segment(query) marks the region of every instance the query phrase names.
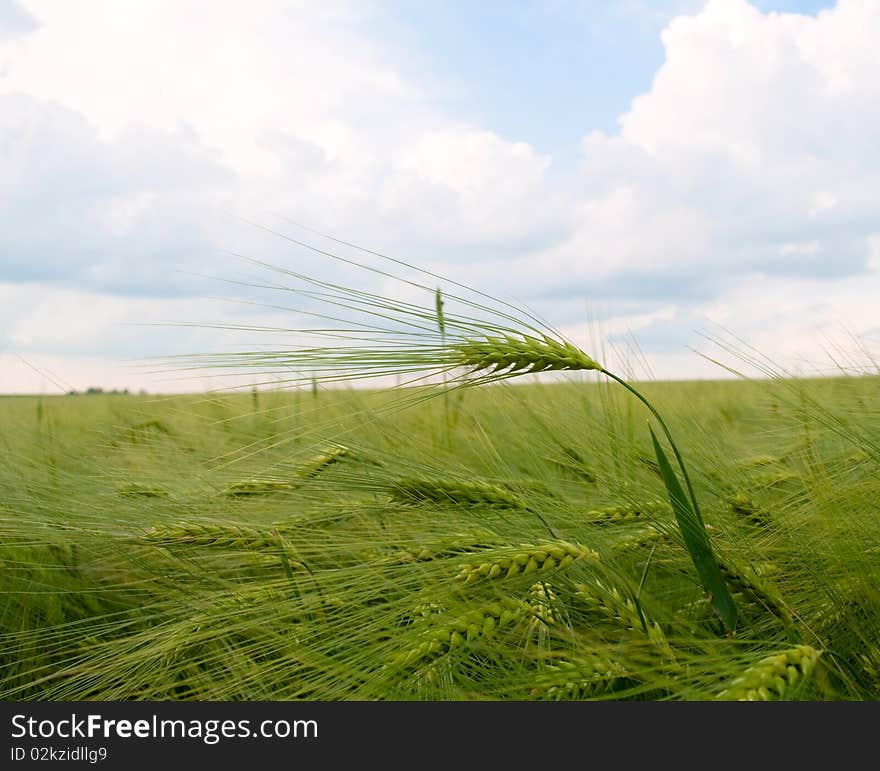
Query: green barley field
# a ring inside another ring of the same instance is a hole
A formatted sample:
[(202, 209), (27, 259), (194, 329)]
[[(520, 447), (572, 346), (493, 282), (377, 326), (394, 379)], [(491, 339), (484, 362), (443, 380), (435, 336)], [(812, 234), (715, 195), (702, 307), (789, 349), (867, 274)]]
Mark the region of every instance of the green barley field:
[[(175, 396), (105, 394), (0, 398), (0, 697), (11, 700), (876, 700), (880, 694), (880, 380), (868, 373), (834, 378), (639, 383), (638, 388), (665, 421), (687, 468), (710, 553), (688, 538), (663, 462), (673, 457), (655, 422), (663, 452), (653, 446), (648, 408), (615, 382), (574, 372), (558, 382), (490, 381), (468, 388), (352, 389), (321, 385)], [(718, 613), (717, 594), (726, 590), (737, 615), (732, 623)], [(724, 582), (713, 590), (705, 569), (709, 557)]]

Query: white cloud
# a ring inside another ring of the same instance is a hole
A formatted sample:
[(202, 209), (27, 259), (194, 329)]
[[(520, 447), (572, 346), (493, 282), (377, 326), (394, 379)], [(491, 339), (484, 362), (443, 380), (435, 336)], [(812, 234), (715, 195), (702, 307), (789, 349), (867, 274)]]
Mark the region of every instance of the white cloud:
[(136, 298), (36, 283), (0, 282), (0, 348), (86, 355), (95, 350), (98, 341), (104, 354), (112, 355), (120, 361), (164, 354), (171, 337), (183, 345), (218, 344), (198, 329), (152, 327), (148, 325), (213, 321), (222, 313), (230, 313), (218, 300), (191, 298)]
[[(559, 218), (550, 213), (535, 217), (534, 201), (552, 199), (544, 177), (549, 161), (523, 142), (507, 140), (484, 128), (464, 124), (434, 107), (423, 84), (409, 78), (403, 54), (373, 40), (363, 27), (375, 11), (370, 3), (341, 1), (322, 4), (259, 0), (245, 5), (227, 0), (209, 4), (161, 0), (149, 3), (90, 0), (75, 4), (25, 0), (28, 11), (41, 23), (36, 32), (0, 43), (0, 97), (17, 100), (20, 119), (0, 128), (25, 150), (0, 151), (0, 164), (13, 170), (0, 183), (21, 202), (21, 178), (38, 181), (56, 211), (60, 194), (84, 213), (39, 229), (44, 240), (54, 237), (72, 243), (138, 238), (145, 222), (157, 228), (164, 218), (189, 218), (193, 238), (177, 250), (168, 242), (151, 251), (164, 263), (182, 259), (192, 267), (192, 254), (230, 246), (229, 228), (216, 225), (218, 216), (232, 212), (263, 220), (276, 211), (331, 231), (405, 249), (418, 245), (425, 260), (454, 250), (443, 247), (468, 241), (510, 243), (553, 227)], [(79, 189), (59, 189), (53, 178), (60, 170), (81, 182)], [(100, 276), (114, 275), (97, 244), (92, 252)], [(88, 235), (73, 227), (70, 218), (94, 229)], [(37, 243), (25, 232), (16, 243)], [(213, 168), (191, 169), (196, 161)], [(39, 244), (43, 253), (52, 252), (48, 243)], [(24, 202), (35, 209), (44, 202)]]
[(75, 4), (41, 0), (25, 0), (24, 6), (42, 25), (34, 34), (11, 41), (3, 50), (8, 69), (1, 88), (8, 92), (20, 91), (85, 114), (106, 140), (133, 124), (171, 132), (183, 125), (192, 127), (208, 146), (219, 148), (234, 168), (252, 173), (277, 171), (274, 155), (261, 145), (261, 133), (269, 128), (298, 134), (321, 146), (331, 157), (351, 154), (346, 124), (331, 117), (347, 109), (363, 110), (371, 98), (405, 101), (419, 96), (353, 27), (369, 5), (345, 0), (320, 4), (266, 0), (246, 4), (225, 0), (210, 3), (170, 0), (84, 0)]
[(868, 238), (870, 253), (868, 264), (869, 270), (873, 273), (880, 273), (880, 234), (874, 234)]
[[(880, 81), (876, 76), (875, 40), (880, 31), (880, 3), (846, 0), (814, 17), (763, 13), (743, 0), (710, 0), (699, 13), (674, 19), (662, 33), (666, 56), (650, 90), (634, 99), (615, 137), (592, 131), (585, 139), (574, 233), (555, 248), (517, 260), (506, 274), (509, 290), (518, 286), (547, 287), (564, 275), (571, 291), (624, 298), (642, 296), (648, 301), (711, 304), (716, 318), (725, 317), (733, 329), (754, 332), (770, 350), (784, 356), (813, 351), (817, 325), (850, 322), (856, 335), (868, 331), (878, 320), (864, 305), (875, 305), (860, 279), (877, 261), (873, 238), (880, 209), (880, 158), (875, 139), (880, 133)], [(772, 319), (774, 331), (785, 335), (760, 335), (761, 326), (752, 319)], [(681, 347), (695, 339), (678, 327), (672, 329)], [(755, 288), (773, 313), (746, 299)], [(745, 314), (730, 313), (735, 304), (746, 308)], [(766, 287), (775, 287), (779, 296), (767, 296)], [(802, 290), (811, 300), (798, 299)]]
[(784, 256), (797, 255), (811, 255), (817, 253), (819, 248), (819, 243), (816, 239), (805, 242), (791, 242), (783, 244), (779, 249), (779, 253)]
[[(628, 330), (659, 348), (685, 350), (701, 320), (711, 319), (749, 335), (783, 357), (811, 351), (818, 324), (848, 323), (857, 335), (878, 327), (868, 290), (878, 273), (877, 221), (880, 216), (880, 80), (876, 76), (875, 40), (880, 36), (880, 1), (846, 0), (814, 17), (763, 13), (744, 0), (711, 0), (693, 13), (675, 18), (662, 33), (666, 57), (649, 90), (633, 99), (614, 136), (584, 128), (582, 167), (564, 172), (526, 142), (504, 136), (501, 127), (471, 125), (434, 103), (429, 80), (370, 30), (369, 21), (383, 6), (347, 0), (319, 4), (276, 0), (197, 2), (113, 0), (22, 0), (21, 6), (40, 26), (0, 40), (0, 281), (28, 281), (46, 294), (25, 307), (6, 291), (6, 346), (33, 351), (115, 345), (106, 325), (116, 318), (152, 317), (158, 306), (118, 301), (113, 296), (209, 292), (172, 276), (175, 267), (224, 275), (216, 256), (226, 247), (307, 269), (315, 265), (285, 242), (228, 226), (228, 211), (264, 220), (275, 212), (434, 269), (493, 293), (527, 300), (563, 328), (574, 329), (584, 301), (609, 303), (604, 335)], [(170, 318), (185, 308), (163, 299)]]

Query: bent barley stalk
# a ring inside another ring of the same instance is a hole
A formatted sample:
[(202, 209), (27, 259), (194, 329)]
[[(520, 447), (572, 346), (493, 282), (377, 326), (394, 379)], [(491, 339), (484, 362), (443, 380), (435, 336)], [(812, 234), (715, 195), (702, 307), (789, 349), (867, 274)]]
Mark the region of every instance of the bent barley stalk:
[[(281, 288), (309, 299), (320, 299), (330, 306), (370, 317), (368, 323), (322, 314), (318, 317), (340, 323), (340, 328), (296, 331), (334, 339), (334, 344), (288, 350), (211, 355), (200, 358), (209, 365), (280, 369), (290, 372), (323, 372), (325, 382), (345, 382), (392, 375), (412, 377), (407, 386), (433, 377), (452, 388), (465, 388), (529, 374), (562, 371), (594, 371), (619, 384), (645, 405), (668, 443), (684, 483), (683, 489), (649, 423), (658, 472), (663, 480), (683, 540), (704, 589), (728, 633), (732, 633), (736, 623), (736, 607), (718, 567), (685, 463), (665, 421), (649, 400), (632, 385), (609, 370), (573, 344), (539, 329), (540, 321), (505, 302), (502, 309), (485, 305), (499, 301), (451, 280), (447, 283), (478, 296), (479, 302), (447, 293), (439, 331), (436, 287), (400, 278), (407, 287), (430, 293), (434, 300), (431, 308), (319, 280), (287, 270), (274, 269), (309, 286), (305, 289)], [(408, 498), (453, 499), (453, 490), (432, 490), (426, 484), (402, 484), (393, 492)], [(474, 308), (480, 319), (450, 314), (445, 307), (453, 299)], [(394, 275), (318, 249), (318, 252), (389, 279)], [(495, 496), (501, 505), (509, 505), (510, 498), (482, 488), (480, 497)], [(460, 488), (462, 499), (470, 501), (476, 493)], [(430, 394), (416, 393), (413, 402), (436, 395), (437, 390)], [(496, 314), (497, 324), (484, 319), (487, 311)], [(286, 382), (306, 383), (304, 374)], [(411, 265), (387, 258), (392, 262), (412, 269)], [(351, 340), (351, 345), (340, 344), (340, 338)], [(541, 518), (554, 537), (553, 529)], [(422, 271), (422, 275), (439, 276)]]
[(652, 428), (650, 432), (658, 463), (682, 537), (712, 604), (729, 633), (733, 632), (736, 622), (736, 608), (716, 561), (685, 464), (667, 425), (654, 406), (632, 385), (606, 369), (571, 343), (554, 340), (546, 335), (539, 337), (523, 334), (517, 336), (506, 334), (498, 336), (487, 336), (480, 340), (468, 340), (451, 346), (452, 362), (479, 376), (476, 382), (486, 382), (500, 377), (556, 370), (595, 370), (620, 384), (646, 406), (659, 425), (671, 447), (685, 483), (687, 494), (683, 491)]
[(712, 604), (730, 634), (734, 630), (736, 621), (736, 608), (714, 556), (693, 488), (683, 460), (666, 423), (651, 403), (632, 385), (606, 369), (585, 353), (566, 341), (558, 341), (542, 334), (540, 338), (524, 334), (516, 336), (507, 334), (498, 336), (488, 336), (480, 340), (470, 340), (451, 346), (452, 354), (459, 356), (458, 365), (469, 369), (471, 374), (485, 372), (476, 380), (485, 382), (500, 377), (556, 370), (596, 370), (621, 385), (646, 406), (661, 428), (672, 449), (686, 486), (687, 496), (683, 491), (652, 429), (651, 436), (659, 466), (682, 537)]

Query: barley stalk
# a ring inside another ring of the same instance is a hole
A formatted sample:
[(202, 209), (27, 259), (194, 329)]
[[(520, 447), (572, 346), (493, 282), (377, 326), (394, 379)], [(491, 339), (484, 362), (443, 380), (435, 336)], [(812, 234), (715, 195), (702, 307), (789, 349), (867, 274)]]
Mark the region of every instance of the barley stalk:
[(573, 658), (561, 659), (554, 664), (545, 665), (540, 674), (536, 675), (534, 684), (529, 695), (535, 699), (559, 701), (583, 699), (607, 689), (615, 681), (628, 676), (626, 668), (610, 659), (597, 655), (583, 655)]
[(793, 625), (794, 620), (790, 611), (781, 596), (761, 584), (757, 578), (730, 562), (721, 562), (719, 566), (733, 593), (749, 601), (759, 604), (786, 624)]
[(417, 665), (424, 659), (434, 659), (445, 653), (484, 638), (491, 638), (497, 630), (505, 627), (514, 626), (526, 617), (534, 615), (533, 610), (529, 604), (512, 598), (503, 598), (497, 602), (485, 605), (449, 619), (434, 627), (425, 630), (422, 641), (419, 645), (403, 650), (391, 657), (390, 665), (405, 667)]
[(661, 626), (645, 617), (632, 598), (623, 596), (617, 588), (608, 586), (598, 579), (594, 579), (591, 584), (578, 584), (576, 588), (576, 596), (607, 619), (624, 628), (642, 635), (672, 659), (674, 655), (671, 647)]
[(463, 534), (455, 538), (428, 545), (401, 548), (382, 561), (388, 564), (399, 564), (437, 560), (472, 553), (476, 550), (491, 548), (488, 544), (495, 538), (492, 533), (485, 531), (468, 534)]
[(647, 527), (623, 538), (615, 543), (612, 548), (616, 551), (628, 551), (642, 549), (651, 546), (671, 543), (671, 539), (669, 533), (654, 527)]
[(792, 471), (784, 470), (753, 475), (750, 479), (751, 484), (760, 489), (782, 485), (789, 482), (801, 479), (800, 475)]
[(519, 496), (501, 486), (485, 482), (466, 482), (455, 480), (426, 478), (412, 476), (402, 478), (391, 484), (388, 490), (393, 499), (408, 503), (433, 503), (451, 505), (482, 505), (492, 507), (520, 509), (529, 509), (528, 504)]
[(541, 581), (531, 586), (529, 592), (530, 598), (528, 602), (531, 607), (537, 623), (538, 621), (547, 626), (551, 626), (555, 624), (557, 619), (556, 615), (560, 608), (560, 603), (556, 594), (549, 583), (545, 581)]
[(298, 478), (305, 480), (313, 478), (330, 465), (334, 464), (351, 455), (350, 449), (342, 445), (331, 445), (310, 459), (296, 470), (296, 474)]
[(664, 501), (647, 501), (643, 504), (629, 504), (605, 507), (588, 511), (585, 516), (589, 522), (595, 524), (614, 524), (624, 522), (630, 522), (660, 514), (672, 514), (672, 509), (670, 504)]
[(231, 484), (225, 488), (223, 495), (230, 497), (242, 497), (249, 496), (264, 495), (281, 492), (289, 492), (296, 489), (296, 485), (290, 483), (277, 480), (265, 479), (253, 479)]
[(214, 546), (231, 548), (259, 550), (269, 548), (277, 548), (277, 543), (271, 534), (254, 528), (212, 524), (190, 523), (178, 523), (171, 525), (155, 525), (139, 537), (142, 541), (158, 546), (190, 545), (195, 546)]
[(560, 449), (565, 457), (561, 459), (560, 458), (548, 457), (546, 459), (559, 468), (570, 473), (588, 483), (595, 483), (597, 479), (597, 475), (595, 471), (589, 467), (584, 459), (576, 449), (562, 445)]
[(738, 464), (739, 467), (744, 469), (755, 468), (759, 468), (780, 463), (780, 459), (776, 456), (768, 454), (763, 454), (750, 457), (745, 459)]
[(876, 687), (880, 687), (880, 646), (876, 646), (864, 653), (858, 655), (858, 659), (860, 666), (869, 679)]
[[(140, 541), (154, 546), (167, 547), (183, 546), (198, 547), (211, 547), (245, 551), (270, 552), (276, 555), (280, 552), (286, 554), (291, 548), (275, 533), (248, 527), (197, 523), (179, 523), (171, 525), (156, 525), (139, 536)], [(297, 569), (306, 570), (305, 565), (295, 560), (290, 563)]]
[(817, 663), (822, 652), (807, 645), (798, 645), (788, 650), (763, 658), (730, 683), (727, 687), (716, 696), (716, 700), (761, 701), (767, 701), (785, 698), (793, 687), (809, 675)]
[(768, 512), (755, 503), (751, 496), (746, 492), (742, 490), (738, 490), (728, 497), (728, 501), (733, 512), (740, 516), (754, 526), (759, 527), (764, 527), (770, 525), (772, 521)]
[(600, 370), (601, 366), (577, 347), (566, 341), (557, 341), (545, 335), (540, 339), (530, 335), (503, 334), (496, 336), (487, 336), (481, 340), (469, 340), (450, 345), (452, 363), (466, 368), (472, 373), (484, 371), (492, 375), (502, 374), (506, 376), (558, 370)]
[(477, 558), (461, 564), (455, 579), (470, 584), (482, 579), (511, 578), (520, 574), (525, 575), (538, 572), (566, 568), (577, 560), (597, 562), (601, 559), (597, 551), (581, 544), (564, 541), (549, 541), (541, 544), (522, 544), (517, 548), (496, 549), (484, 552)]
[(134, 482), (128, 482), (119, 487), (118, 494), (124, 497), (168, 497), (168, 491), (163, 488), (156, 486), (150, 486), (144, 485)]

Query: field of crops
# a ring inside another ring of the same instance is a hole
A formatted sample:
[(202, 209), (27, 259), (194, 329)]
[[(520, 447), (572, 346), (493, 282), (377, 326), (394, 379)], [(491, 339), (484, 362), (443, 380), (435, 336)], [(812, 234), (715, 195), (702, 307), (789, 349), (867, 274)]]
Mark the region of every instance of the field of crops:
[(714, 610), (676, 521), (648, 428), (649, 412), (634, 396), (610, 382), (492, 383), (421, 401), (402, 398), (408, 392), (300, 388), (168, 397), (97, 395), (0, 398), (0, 696), (6, 700), (356, 700), (779, 699), (876, 700), (880, 695), (880, 383), (876, 375), (833, 379), (651, 383), (639, 386), (667, 421), (689, 471), (715, 559), (736, 607), (735, 629), (729, 632)]

